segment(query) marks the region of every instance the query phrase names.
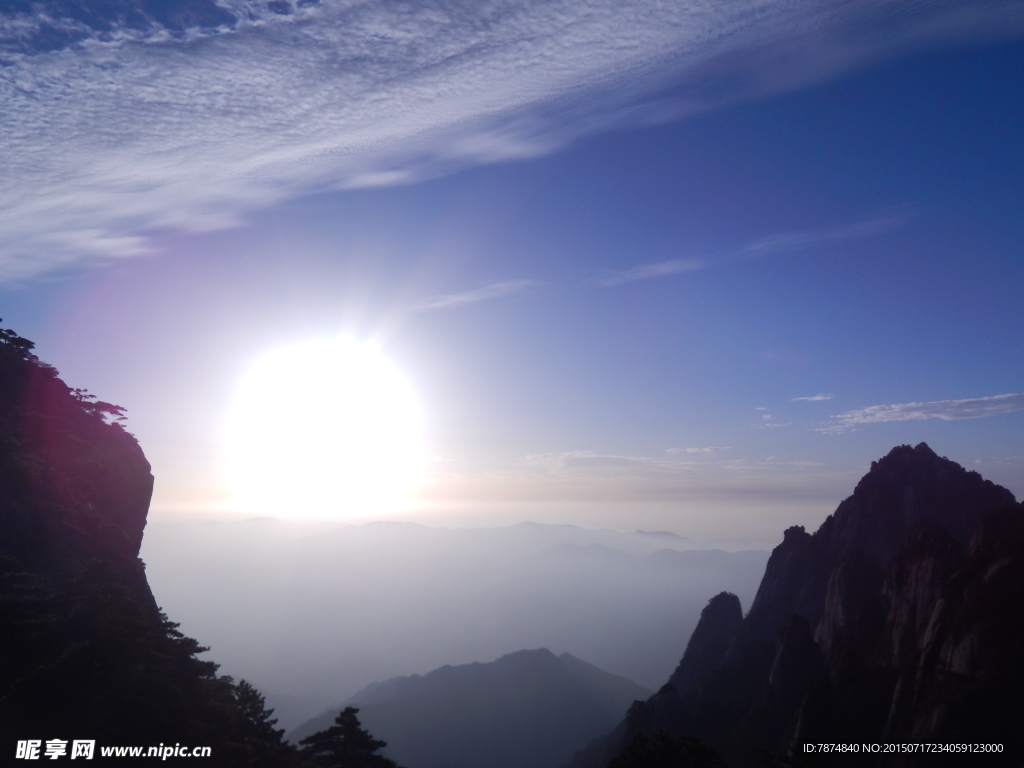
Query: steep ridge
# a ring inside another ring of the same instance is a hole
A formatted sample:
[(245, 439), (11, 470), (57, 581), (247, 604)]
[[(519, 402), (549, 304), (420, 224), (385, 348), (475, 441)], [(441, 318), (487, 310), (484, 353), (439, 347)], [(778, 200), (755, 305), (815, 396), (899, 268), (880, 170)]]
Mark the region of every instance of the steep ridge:
[[(1024, 705), (1019, 694), (1024, 678), (1024, 623), (1019, 610), (1024, 594), (1024, 511), (1010, 492), (936, 454), (923, 444), (898, 447), (874, 464), (849, 498), (811, 535), (801, 527), (790, 528), (772, 554), (751, 609), (742, 620), (736, 596), (721, 593), (708, 604), (674, 675), (654, 697), (635, 704), (615, 732), (591, 745), (568, 764), (573, 768), (603, 767), (637, 736), (665, 732), (676, 737), (695, 737), (716, 748), (732, 766), (754, 765), (760, 748), (778, 756), (799, 751), (804, 743), (1002, 743), (1002, 755), (985, 755), (986, 763), (1019, 765), (1024, 751)], [(843, 765), (927, 763), (929, 758), (857, 757), (842, 756)]]
[[(406, 768), (546, 768), (559, 765), (591, 739), (615, 726), (635, 698), (648, 695), (650, 691), (565, 653), (557, 656), (547, 649), (515, 651), (492, 662), (441, 667), (425, 675), (396, 678), (372, 685), (352, 697), (345, 705), (359, 707), (361, 722), (389, 744), (383, 752)], [(323, 728), (333, 715), (328, 713), (296, 729), (288, 735), (292, 742)]]
[(164, 745), (211, 746), (216, 766), (298, 766), (297, 757), (274, 728), (261, 695), (248, 684), (217, 676), (217, 664), (196, 658), (205, 649), (182, 633), (161, 613), (147, 582), (139, 552), (154, 480), (138, 441), (121, 427), (122, 409), (67, 386), (53, 367), (37, 360), (31, 342), (6, 329), (0, 329), (0, 742), (12, 755), (17, 741), (94, 740), (97, 760), (104, 745)]
[[(0, 470), (0, 524), (5, 535), (0, 540), (0, 552), (21, 557), (27, 564), (65, 572), (93, 558), (104, 558), (122, 568), (124, 574), (142, 575), (137, 559), (153, 484), (150, 468), (137, 442), (115, 421), (122, 409), (96, 400), (83, 391), (69, 389), (58, 377), (55, 369), (39, 362), (30, 352), (32, 343), (8, 333), (0, 342)], [(153, 602), (143, 579), (136, 585), (149, 602)]]

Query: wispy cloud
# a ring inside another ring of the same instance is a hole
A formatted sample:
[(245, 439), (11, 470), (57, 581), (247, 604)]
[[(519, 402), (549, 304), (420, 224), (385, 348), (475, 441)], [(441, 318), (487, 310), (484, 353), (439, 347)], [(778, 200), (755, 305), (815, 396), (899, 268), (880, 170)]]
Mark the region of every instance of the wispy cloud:
[(676, 459), (654, 458), (642, 456), (607, 454), (589, 451), (569, 451), (557, 453), (527, 454), (523, 459), (524, 464), (529, 467), (555, 474), (589, 474), (596, 471), (604, 473), (624, 471), (628, 473), (678, 467), (685, 464)]
[(447, 310), (524, 292), (537, 284), (533, 280), (511, 280), (491, 284), (480, 288), (458, 293), (438, 295), (415, 307), (415, 311)]
[(906, 212), (898, 212), (862, 221), (830, 228), (825, 228), (800, 232), (780, 233), (746, 244), (735, 251), (731, 256), (742, 258), (753, 258), (794, 252), (818, 245), (859, 240), (878, 236), (906, 224), (908, 216)]
[(936, 419), (949, 420), (974, 419), (1024, 410), (1024, 393), (1014, 393), (972, 399), (934, 401), (872, 406), (842, 413), (832, 417), (834, 421), (820, 430), (827, 432), (842, 432), (866, 424)]
[(699, 260), (671, 260), (655, 263), (643, 264), (628, 270), (617, 272), (609, 272), (597, 281), (602, 285), (608, 287), (617, 286), (627, 283), (675, 275), (698, 270), (707, 266), (706, 262)]
[(836, 227), (772, 235), (743, 245), (730, 252), (718, 255), (711, 259), (672, 260), (642, 264), (627, 270), (606, 272), (597, 282), (604, 287), (612, 287), (634, 282), (672, 276), (742, 259), (765, 257), (793, 252), (823, 244), (856, 240), (877, 236), (905, 224), (907, 219), (907, 213), (899, 212), (862, 221)]
[[(75, 43), (45, 53), (24, 44), (0, 53), (0, 168), (0, 279), (27, 277), (89, 260), (130, 257), (153, 249), (153, 235), (167, 231), (204, 231), (238, 225), (256, 211), (292, 197), (320, 191), (406, 183), (475, 164), (537, 156), (593, 131), (683, 117), (728, 102), (804, 85), (907, 46), (982, 34), (1021, 34), (1024, 25), (1015, 2), (907, 4), (882, 0), (755, 0), (749, 3), (635, 1), (624, 7), (614, 0), (452, 3), (325, 2), (317, 6), (276, 3), (294, 14), (266, 13), (266, 3), (224, 0), (238, 23), (168, 31), (155, 22), (140, 34), (75, 27)], [(42, 27), (26, 14), (0, 14), (0, 39), (27, 41)], [(749, 255), (804, 246), (805, 240), (789, 238), (750, 245)]]
[(701, 473), (713, 470), (735, 471), (739, 468), (753, 466), (749, 460), (740, 458), (728, 459), (711, 456), (731, 449), (723, 446), (680, 449), (669, 449), (666, 456), (652, 456), (604, 453), (593, 451), (574, 451), (528, 454), (522, 458), (523, 466), (552, 476), (571, 477), (598, 477), (629, 476), (655, 478), (663, 478), (673, 476), (700, 477)]
[(833, 399), (834, 395), (830, 394), (816, 394), (816, 395), (800, 397), (791, 398), (791, 401), (805, 401), (812, 402), (825, 401)]

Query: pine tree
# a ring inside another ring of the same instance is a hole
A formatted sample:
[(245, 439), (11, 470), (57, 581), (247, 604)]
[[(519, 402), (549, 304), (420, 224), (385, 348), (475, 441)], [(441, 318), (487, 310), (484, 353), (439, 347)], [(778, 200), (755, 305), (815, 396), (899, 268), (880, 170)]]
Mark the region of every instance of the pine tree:
[(386, 742), (376, 739), (363, 728), (357, 716), (359, 709), (347, 706), (335, 719), (336, 725), (314, 734), (302, 740), (302, 755), (311, 759), (318, 765), (324, 768), (398, 768), (397, 764), (385, 757), (376, 753), (386, 746)]
[(223, 678), (229, 682), (231, 696), (227, 706), (232, 710), (231, 726), (223, 735), (224, 744), (219, 751), (219, 755), (226, 755), (235, 765), (244, 765), (248, 768), (281, 768), (287, 766), (308, 765), (298, 759), (298, 750), (283, 740), (285, 730), (274, 728), (278, 721), (272, 717), (274, 710), (266, 707), (265, 697), (253, 686), (244, 679), (232, 684), (229, 678)]

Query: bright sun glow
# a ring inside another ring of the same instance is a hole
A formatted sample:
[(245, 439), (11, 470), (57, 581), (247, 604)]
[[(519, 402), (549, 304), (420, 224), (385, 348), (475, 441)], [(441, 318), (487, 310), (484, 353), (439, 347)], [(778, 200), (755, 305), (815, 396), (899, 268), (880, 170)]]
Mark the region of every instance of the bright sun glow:
[(314, 340), (280, 348), (257, 361), (241, 380), (228, 419), (228, 467), (234, 490), (248, 509), (294, 517), (341, 517), (385, 512), (399, 507), (420, 478), (424, 459), (421, 411), (414, 393), (399, 371), (370, 345), (340, 340)]

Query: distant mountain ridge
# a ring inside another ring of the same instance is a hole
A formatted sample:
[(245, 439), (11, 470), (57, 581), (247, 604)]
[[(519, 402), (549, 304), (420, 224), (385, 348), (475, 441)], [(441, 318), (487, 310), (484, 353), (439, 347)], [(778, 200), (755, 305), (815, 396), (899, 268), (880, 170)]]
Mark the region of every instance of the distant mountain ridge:
[[(557, 656), (547, 649), (518, 651), (491, 662), (442, 667), (422, 676), (398, 677), (369, 686), (346, 701), (345, 706), (358, 706), (361, 720), (371, 732), (389, 743), (384, 753), (406, 768), (549, 768), (566, 761), (575, 751), (619, 721), (633, 701), (650, 695), (650, 691), (624, 678), (612, 675), (567, 653)], [(326, 713), (289, 733), (294, 742), (328, 725), (334, 714)]]
[[(675, 672), (656, 695), (634, 706), (612, 734), (596, 741), (567, 764), (572, 768), (602, 768), (636, 738), (664, 732), (676, 737), (695, 737), (713, 746), (734, 766), (756, 765), (758, 748), (776, 755), (799, 754), (804, 743), (1002, 743), (1001, 755), (985, 755), (986, 764), (1020, 764), (1024, 754), (1024, 615), (1024, 509), (1009, 492), (921, 445), (897, 447), (872, 466), (850, 497), (811, 535), (801, 527), (790, 528), (772, 554), (751, 609), (744, 618), (737, 596), (722, 592), (708, 603)], [(875, 756), (859, 758), (866, 765), (927, 765), (930, 757)]]

